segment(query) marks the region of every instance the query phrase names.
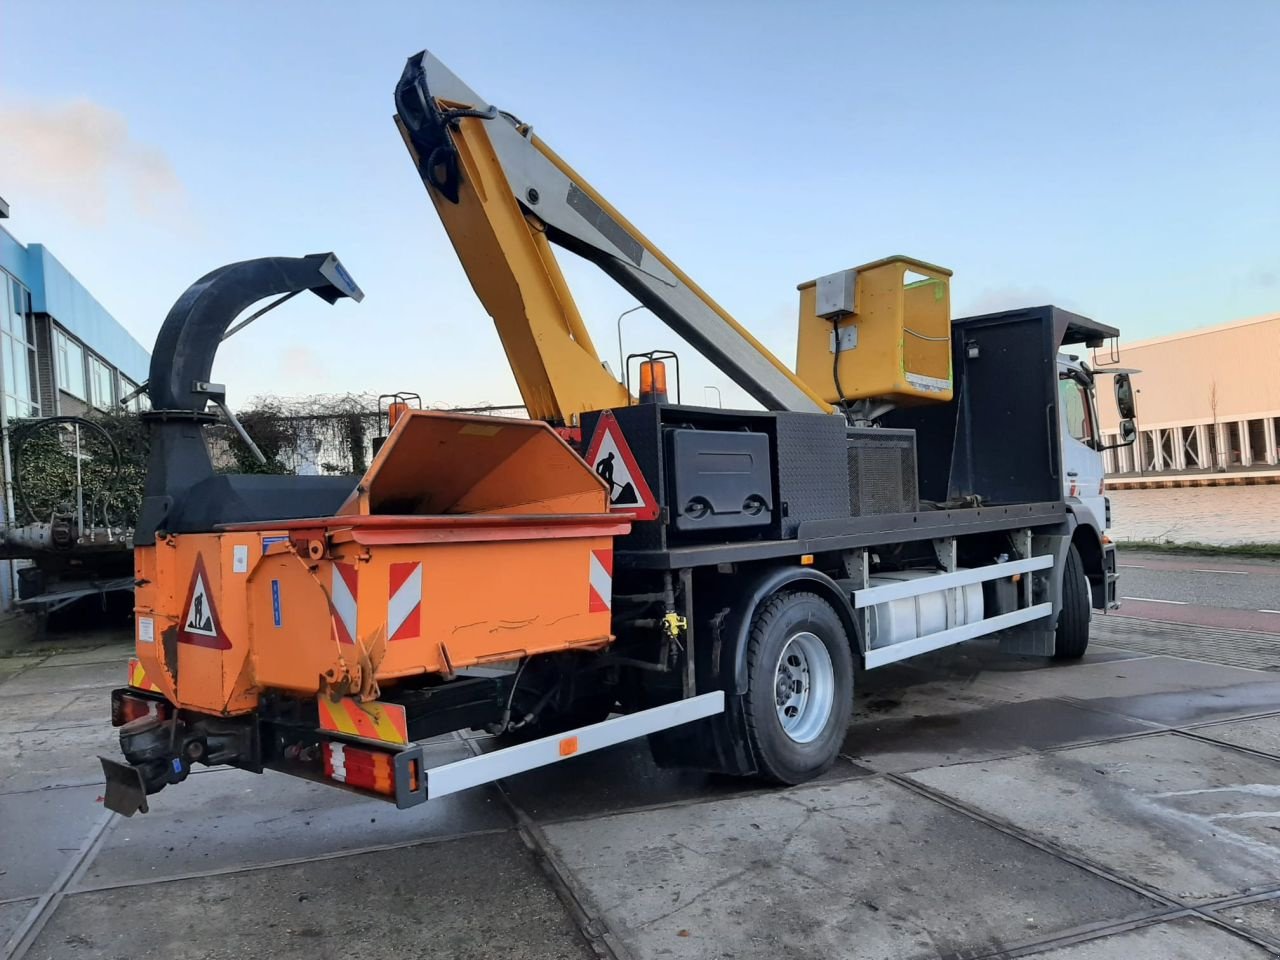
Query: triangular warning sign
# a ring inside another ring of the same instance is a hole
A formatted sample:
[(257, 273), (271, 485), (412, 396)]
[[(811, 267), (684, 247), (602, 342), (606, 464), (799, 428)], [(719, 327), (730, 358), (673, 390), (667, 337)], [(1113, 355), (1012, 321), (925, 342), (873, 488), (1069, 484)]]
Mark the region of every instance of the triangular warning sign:
[(639, 520), (653, 520), (659, 516), (659, 506), (630, 449), (612, 412), (604, 411), (598, 421), (585, 458), (587, 462), (608, 486), (610, 509), (632, 513)]
[(229, 649), (232, 645), (222, 630), (202, 555), (198, 554), (185, 605), (183, 619), (179, 629), (178, 642), (215, 649)]

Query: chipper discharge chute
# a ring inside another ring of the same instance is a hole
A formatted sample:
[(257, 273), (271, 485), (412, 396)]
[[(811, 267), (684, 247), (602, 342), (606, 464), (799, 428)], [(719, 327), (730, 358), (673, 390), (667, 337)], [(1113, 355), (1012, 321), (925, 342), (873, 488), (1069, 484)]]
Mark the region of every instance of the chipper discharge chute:
[[(235, 263), (202, 279), (179, 300), (165, 322), (151, 366), (151, 459), (136, 552), (137, 659), (131, 667), (130, 686), (113, 693), (113, 721), (119, 725), (126, 763), (105, 759), (108, 807), (126, 814), (146, 809), (146, 796), (185, 778), (193, 763), (230, 764), (258, 772), (270, 768), (394, 798), (402, 807), (491, 778), (481, 756), (431, 777), (414, 742), (449, 730), (509, 722), (516, 663), (555, 651), (598, 650), (609, 643), (613, 537), (630, 529), (627, 516), (609, 513), (603, 480), (544, 422), (421, 411), (403, 411), (362, 478), (216, 475), (201, 431), (210, 399), (225, 411), (221, 386), (207, 382), (217, 344), (239, 311), (263, 297), (309, 289), (328, 300), (360, 294), (335, 258), (328, 256)], [(549, 750), (564, 756), (613, 741), (548, 743), (537, 757), (521, 744), (523, 768), (538, 765)]]

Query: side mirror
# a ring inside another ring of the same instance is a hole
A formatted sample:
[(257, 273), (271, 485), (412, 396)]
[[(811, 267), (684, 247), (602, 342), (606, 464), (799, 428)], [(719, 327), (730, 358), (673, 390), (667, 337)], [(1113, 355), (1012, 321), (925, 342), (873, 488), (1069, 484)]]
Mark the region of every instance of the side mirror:
[(1120, 441), (1097, 448), (1099, 452), (1106, 450), (1110, 450), (1130, 446), (1135, 443), (1137, 436), (1137, 430), (1133, 419), (1126, 418), (1120, 421), (1119, 425)]
[[(1115, 373), (1114, 378), (1114, 390), (1117, 407), (1120, 417), (1125, 420), (1132, 420), (1136, 415), (1134, 393), (1129, 373)], [(1132, 430), (1132, 422), (1129, 426)]]

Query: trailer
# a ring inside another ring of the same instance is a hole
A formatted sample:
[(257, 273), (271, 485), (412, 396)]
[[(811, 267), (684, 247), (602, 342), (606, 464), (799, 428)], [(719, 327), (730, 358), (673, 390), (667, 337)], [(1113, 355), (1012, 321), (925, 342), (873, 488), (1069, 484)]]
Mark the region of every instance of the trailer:
[[(894, 256), (800, 284), (796, 371), (768, 352), (517, 118), (485, 102), (428, 52), (411, 57), (396, 91), (397, 125), (463, 265), (500, 333), (530, 420), (396, 408), (370, 467), (361, 477), (222, 476), (213, 471), (201, 427), (227, 412), (224, 386), (208, 381), (218, 343), (239, 314), (258, 301), (309, 291), (330, 302), (363, 294), (333, 254), (237, 262), (203, 277), (175, 303), (156, 341), (149, 384), (151, 458), (135, 541), (137, 642), (128, 685), (111, 694), (124, 759), (103, 758), (107, 807), (126, 815), (148, 810), (148, 797), (207, 763), (300, 776), (408, 806), (623, 742), (646, 737), (657, 763), (799, 784), (834, 762), (851, 714), (855, 663), (871, 669), (986, 635), (1017, 653), (1072, 660), (1086, 652), (1091, 615), (1116, 606), (1116, 551), (1106, 536), (1100, 441), (1080, 426), (1096, 422), (1091, 369), (1061, 348), (1102, 345), (1116, 330), (1051, 306), (953, 320), (947, 269)], [(628, 358), (621, 383), (599, 359), (553, 255), (552, 243), (594, 262), (743, 387), (764, 409), (727, 411), (678, 403), (678, 358), (657, 351)], [(432, 768), (421, 745), (431, 737), (468, 729), (496, 734), (497, 748)], [(1128, 382), (1116, 376), (1117, 400), (1132, 415)]]

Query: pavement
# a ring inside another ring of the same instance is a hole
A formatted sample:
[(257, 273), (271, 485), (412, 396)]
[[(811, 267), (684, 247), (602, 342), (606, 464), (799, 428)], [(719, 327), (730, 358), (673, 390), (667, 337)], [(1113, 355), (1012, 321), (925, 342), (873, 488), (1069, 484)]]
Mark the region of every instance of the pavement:
[[(69, 651), (0, 659), (0, 825), (0, 957), (28, 960), (230, 960), (234, 958), (708, 958), (1013, 958), (1161, 960), (1280, 957), (1280, 662), (1254, 634), (1106, 616), (1086, 661), (1071, 666), (1006, 656), (985, 640), (860, 675), (855, 713), (838, 764), (822, 780), (792, 789), (654, 768), (642, 743), (586, 756), (406, 811), (284, 776), (208, 769), (152, 798), (152, 812), (128, 820), (103, 811), (96, 754), (115, 750), (106, 717), (108, 690), (123, 681), (127, 645), (97, 642)], [(485, 747), (483, 740), (445, 739), (430, 746), (433, 761), (446, 762)], [(1144, 648), (1177, 643), (1197, 658)], [(1214, 662), (1214, 652), (1238, 649), (1237, 662)]]

